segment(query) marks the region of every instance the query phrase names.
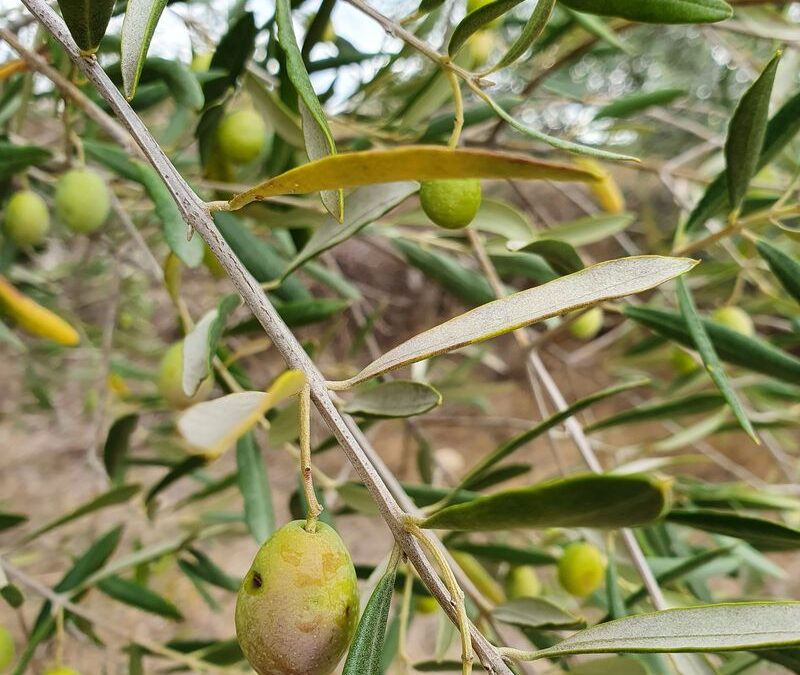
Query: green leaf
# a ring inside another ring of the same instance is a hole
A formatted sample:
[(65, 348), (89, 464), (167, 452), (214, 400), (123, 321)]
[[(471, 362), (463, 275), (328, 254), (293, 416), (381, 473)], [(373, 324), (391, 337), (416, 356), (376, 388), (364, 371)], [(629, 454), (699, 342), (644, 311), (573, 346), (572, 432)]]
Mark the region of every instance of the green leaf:
[(570, 668), (571, 675), (620, 675), (653, 675), (652, 671), (648, 669), (646, 665), (634, 657), (610, 657), (581, 662)]
[(460, 482), (458, 488), (465, 488), (484, 475), (492, 467), (512, 454), (525, 445), (561, 423), (594, 404), (615, 395), (631, 389), (649, 384), (649, 380), (644, 379), (620, 384), (601, 390), (579, 400), (539, 423), (530, 429), (519, 434), (506, 441), (467, 472)]
[(677, 291), (680, 309), (687, 326), (691, 338), (701, 357), (707, 371), (736, 417), (743, 430), (749, 435), (756, 444), (760, 445), (760, 441), (725, 373), (722, 365), (712, 343), (698, 314), (692, 297), (687, 285), (681, 277), (677, 284)]
[(58, 0), (58, 4), (67, 27), (82, 54), (91, 54), (95, 52), (104, 36), (115, 6), (114, 0)]
[(697, 394), (690, 395), (653, 404), (644, 404), (608, 417), (586, 426), (583, 430), (590, 432), (628, 424), (645, 422), (662, 419), (674, 419), (681, 416), (700, 414), (718, 409), (726, 403), (721, 394), (713, 392), (702, 392)]
[(579, 25), (585, 30), (610, 46), (619, 50), (627, 54), (632, 55), (632, 50), (614, 31), (614, 30), (601, 19), (593, 15), (566, 9), (574, 20)]
[(7, 180), (28, 167), (44, 163), (50, 158), (51, 154), (49, 150), (33, 145), (16, 145), (8, 141), (0, 140), (0, 180)]
[(410, 145), (395, 148), (344, 153), (325, 157), (285, 172), (233, 197), (229, 203), (231, 209), (236, 210), (254, 201), (265, 200), (272, 196), (308, 193), (333, 189), (402, 181), (467, 178), (506, 178), (593, 182), (598, 178), (594, 173), (576, 166), (535, 159), (527, 155), (504, 153), (481, 149), (453, 149), (442, 146)]
[(484, 474), (474, 479), (467, 481), (464, 487), (468, 490), (477, 491), (482, 491), (497, 484), (513, 479), (528, 473), (531, 471), (531, 464), (510, 464), (495, 468), (488, 471)]
[(451, 57), (456, 55), (472, 35), (481, 30), (522, 2), (522, 0), (494, 0), (493, 2), (489, 2), (468, 13), (465, 17), (455, 28), (448, 44), (448, 52)]
[(423, 414), (440, 405), (442, 401), (442, 395), (433, 387), (425, 383), (405, 380), (393, 380), (367, 387), (363, 387), (356, 390), (353, 397), (345, 404), (344, 411), (349, 414), (369, 417), (390, 418), (403, 418)]
[(713, 533), (740, 539), (763, 551), (785, 551), (800, 548), (800, 531), (770, 520), (721, 511), (705, 509), (691, 510), (683, 510), (675, 509), (667, 515), (669, 521)]
[(479, 498), (465, 504), (449, 506), (424, 519), (420, 524), (425, 528), (477, 531), (489, 531), (520, 528), (578, 527), (615, 528), (639, 526), (659, 519), (669, 505), (669, 484), (642, 476), (622, 476), (587, 474), (544, 482), (534, 486), (512, 489)]
[(5, 512), (0, 512), (0, 532), (12, 528), (25, 522), (29, 519), (27, 515)]
[(742, 508), (764, 510), (791, 511), (800, 511), (800, 499), (781, 493), (770, 492), (765, 488), (752, 488), (744, 484), (736, 483), (708, 483), (686, 479), (680, 483), (679, 491), (683, 493), (695, 504), (702, 506), (713, 506), (717, 508), (728, 508), (735, 509)]
[(757, 249), (781, 284), (788, 293), (800, 304), (800, 262), (764, 240), (761, 239), (756, 242)]
[(221, 569), (204, 553), (196, 548), (191, 548), (190, 552), (195, 559), (195, 562), (184, 559), (179, 560), (180, 567), (190, 569), (192, 573), (201, 579), (213, 585), (228, 591), (237, 592), (241, 584), (241, 579), (229, 575)]
[(139, 418), (137, 414), (128, 414), (115, 420), (108, 432), (103, 451), (103, 459), (107, 474), (115, 485), (121, 484), (124, 479), (126, 469), (127, 455), (131, 437), (136, 427)]
[(577, 654), (621, 652), (639, 653), (660, 652), (712, 652), (735, 651), (792, 646), (800, 643), (800, 602), (753, 602), (709, 605), (669, 610), (631, 616), (591, 627), (576, 634), (551, 647), (534, 653), (534, 659), (549, 658)]
[(618, 119), (632, 116), (654, 106), (664, 106), (686, 95), (686, 90), (670, 88), (646, 92), (638, 92), (618, 99), (600, 109), (596, 114), (594, 119), (614, 118)]
[(94, 512), (110, 506), (118, 505), (126, 502), (140, 491), (141, 486), (137, 484), (115, 486), (98, 497), (92, 499), (66, 514), (48, 522), (27, 535), (24, 541), (31, 541), (42, 534)]
[[(756, 168), (756, 172), (769, 164), (778, 155), (800, 130), (800, 92), (786, 102), (776, 114), (772, 117), (767, 125), (766, 132)], [(685, 225), (686, 231), (690, 231), (721, 212), (727, 205), (727, 198), (726, 187), (728, 179), (727, 172), (723, 170), (712, 182), (688, 218)]]
[(254, 105), (270, 123), (278, 136), (291, 146), (299, 148), (304, 148), (304, 141), (300, 122), (296, 115), (289, 109), (276, 92), (270, 91), (265, 84), (262, 77), (257, 77), (254, 73), (259, 73), (258, 68), (254, 71), (248, 72), (244, 78), (245, 86), (253, 101)]
[(238, 485), (244, 501), (244, 519), (249, 531), (259, 545), (265, 541), (271, 535), (275, 528), (275, 520), (270, 487), (263, 458), (252, 433), (247, 433), (237, 441), (236, 454)]
[(396, 565), (390, 563), (390, 567), (381, 578), (374, 590), (360, 619), (344, 665), (343, 675), (382, 675), (381, 660), (385, 637), (389, 611), (394, 588), (396, 572)]
[(175, 482), (184, 476), (189, 474), (202, 467), (207, 463), (207, 459), (200, 455), (191, 455), (175, 466), (154, 486), (149, 490), (145, 498), (145, 504), (150, 505), (158, 494)]
[(586, 620), (558, 606), (549, 600), (542, 598), (525, 597), (506, 602), (495, 607), (492, 611), (492, 617), (501, 622), (523, 628), (541, 630), (576, 630), (586, 627)]
[(476, 557), (495, 562), (505, 562), (515, 565), (533, 565), (537, 566), (555, 564), (558, 559), (546, 550), (532, 546), (513, 546), (501, 543), (492, 543), (486, 544), (455, 540), (448, 543), (448, 547), (468, 553)]
[(150, 57), (144, 61), (144, 72), (157, 75), (167, 85), (170, 94), (177, 104), (196, 111), (203, 107), (204, 99), (202, 89), (197, 74), (184, 64), (179, 61), (154, 57)]
[(206, 313), (186, 336), (183, 343), (182, 388), (185, 395), (189, 397), (194, 396), (203, 381), (212, 374), (212, 365), (219, 341), (222, 335), (227, 318), (238, 306), (240, 302), (238, 294), (230, 294), (223, 297), (215, 308)]
[(554, 239), (566, 242), (575, 247), (579, 247), (598, 242), (608, 237), (623, 231), (632, 224), (635, 218), (633, 214), (627, 213), (620, 214), (598, 214), (556, 225), (548, 230), (544, 236), (548, 239)]
[(203, 86), (203, 90), (206, 106), (216, 102), (231, 88), (235, 86), (240, 76), (244, 71), (255, 47), (255, 42), (258, 32), (252, 12), (244, 12), (238, 20), (230, 26), (217, 45), (209, 67), (210, 71), (224, 71), (227, 76), (207, 81)]
[[(156, 27), (168, 0), (128, 0), (121, 35), (121, 68), (125, 95), (130, 101), (134, 96), (148, 50)], [(202, 105), (202, 91), (200, 96)]]
[(760, 154), (763, 147), (767, 125), (770, 99), (776, 72), (782, 52), (777, 52), (756, 80), (742, 97), (730, 121), (725, 145), (726, 175), (730, 210), (734, 213), (738, 213), (750, 183), (758, 168)]
[(729, 4), (721, 0), (601, 0), (560, 0), (564, 5), (578, 11), (606, 16), (613, 16), (644, 23), (674, 24), (691, 23), (704, 23), (724, 21), (732, 16), (733, 11)]
[(522, 247), (518, 252), (526, 252), (538, 255), (544, 259), (554, 271), (561, 275), (571, 274), (586, 268), (577, 251), (569, 243), (555, 239), (538, 239)]
[(462, 265), (450, 255), (422, 248), (415, 243), (404, 239), (395, 239), (393, 243), (397, 248), (401, 250), (409, 263), (421, 271), (428, 277), (436, 281), (449, 291), (469, 305), (481, 305), (491, 302), (496, 297), (490, 285), (485, 276), (475, 270)]
[(406, 365), (501, 335), (529, 324), (605, 301), (644, 291), (684, 273), (693, 267), (695, 262), (685, 258), (672, 258), (656, 256), (641, 256), (619, 259), (600, 263), (573, 274), (483, 305), (416, 336), (389, 351), (362, 370), (359, 374), (339, 385), (346, 388)]
[(517, 38), (510, 46), (504, 55), (487, 73), (494, 72), (510, 65), (523, 55), (543, 31), (555, 6), (555, 0), (537, 0), (536, 5)]
[(348, 196), (348, 207), (344, 222), (340, 224), (335, 218), (329, 217), (315, 229), (311, 237), (302, 250), (288, 265), (282, 276), (284, 278), (293, 271), (327, 250), (345, 241), (359, 232), (366, 226), (374, 221), (396, 206), (419, 189), (415, 181), (374, 185), (358, 189)]
[[(762, 339), (745, 336), (711, 320), (703, 320), (703, 325), (719, 357), (724, 361), (789, 382), (800, 383), (800, 359), (778, 349)], [(624, 314), (669, 339), (691, 348), (694, 344), (691, 338), (684, 319), (674, 312), (644, 305), (635, 307), (627, 304), (624, 309)]]
[[(323, 109), (315, 93), (304, 64), (302, 54), (297, 42), (292, 23), (290, 0), (276, 0), (275, 9), (275, 18), (278, 28), (278, 41), (283, 49), (286, 61), (286, 73), (298, 95), (306, 152), (313, 165), (316, 161), (336, 155), (336, 146)], [(344, 200), (343, 185), (333, 185), (334, 190), (320, 188), (322, 202), (326, 209), (341, 223), (344, 218)], [(313, 193), (319, 190), (308, 190)]]
[(183, 620), (183, 615), (173, 603), (145, 586), (136, 582), (116, 576), (112, 576), (98, 582), (97, 587), (105, 594), (114, 599), (127, 605), (141, 609), (149, 613), (176, 620)]

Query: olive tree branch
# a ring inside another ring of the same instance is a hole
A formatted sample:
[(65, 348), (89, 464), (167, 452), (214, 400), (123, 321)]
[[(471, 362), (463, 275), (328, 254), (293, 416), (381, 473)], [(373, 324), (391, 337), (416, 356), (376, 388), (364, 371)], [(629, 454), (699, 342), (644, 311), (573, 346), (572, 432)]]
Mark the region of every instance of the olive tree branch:
[[(243, 266), (217, 229), (204, 202), (194, 193), (169, 160), (143, 123), (117, 89), (95, 59), (82, 56), (60, 17), (42, 0), (22, 0), (24, 4), (61, 46), (109, 105), (123, 125), (128, 130), (146, 158), (160, 176), (176, 203), (184, 219), (206, 243), (225, 269), (234, 285), (289, 367), (304, 372), (309, 386), (311, 398), (323, 420), (342, 446), (344, 452), (375, 501), (381, 515), (397, 541), (427, 587), (455, 624), (459, 619), (453, 600), (414, 536), (408, 532), (403, 521), (406, 516), (404, 509), (411, 501), (368, 443), (354, 422), (336, 408), (326, 387), (324, 377), (277, 313), (258, 283)], [(487, 671), (499, 675), (511, 675), (511, 671), (497, 651), (474, 625), (470, 624), (470, 633), (474, 649)], [(102, 127), (108, 131), (116, 127), (104, 122)], [(436, 539), (433, 545), (442, 546)]]

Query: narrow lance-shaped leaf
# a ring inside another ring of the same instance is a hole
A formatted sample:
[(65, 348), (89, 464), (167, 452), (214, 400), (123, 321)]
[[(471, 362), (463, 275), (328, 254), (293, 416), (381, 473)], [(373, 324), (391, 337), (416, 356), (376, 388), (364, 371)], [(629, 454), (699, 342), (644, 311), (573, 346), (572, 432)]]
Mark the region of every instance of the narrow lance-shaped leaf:
[(266, 392), (249, 391), (230, 394), (217, 399), (196, 404), (182, 414), (177, 423), (178, 430), (193, 450), (207, 458), (215, 458), (230, 447), (257, 423), (269, 409), (300, 391), (305, 382), (305, 376), (300, 371), (288, 370), (278, 377)]
[[(323, 109), (314, 91), (304, 64), (302, 54), (297, 42), (292, 23), (290, 0), (275, 0), (275, 17), (278, 28), (278, 40), (285, 54), (287, 75), (298, 93), (303, 132), (307, 154), (312, 162), (336, 154), (336, 147)], [(341, 186), (332, 186), (336, 189), (320, 189), (322, 201), (326, 209), (341, 222), (344, 217), (344, 195)]]
[(667, 610), (631, 616), (595, 626), (579, 632), (552, 647), (532, 653), (530, 660), (580, 654), (624, 652), (637, 653), (662, 652), (714, 652), (752, 650), (800, 645), (800, 602), (753, 602), (710, 605)]
[(677, 291), (680, 309), (691, 337), (701, 357), (707, 371), (733, 412), (741, 426), (757, 445), (760, 441), (725, 373), (722, 365), (712, 343), (698, 314), (688, 287), (683, 279), (678, 279)]
[(726, 173), (730, 211), (737, 214), (752, 178), (756, 173), (767, 127), (770, 97), (781, 53), (777, 52), (757, 79), (742, 97), (734, 113), (729, 125), (725, 146)]
[(4, 180), (8, 179), (29, 166), (36, 165), (46, 162), (50, 158), (51, 154), (49, 150), (33, 145), (17, 145), (0, 139), (0, 180)]
[(690, 259), (653, 256), (642, 256), (618, 259), (597, 264), (579, 272), (483, 305), (420, 334), (394, 348), (366, 367), (356, 376), (342, 383), (336, 383), (339, 388), (346, 388), (406, 365), (504, 334), (535, 322), (605, 301), (641, 292), (665, 282), (691, 269), (696, 263)]
[(653, 91), (635, 93), (616, 100), (600, 109), (595, 115), (595, 119), (612, 118), (625, 118), (655, 106), (662, 106), (686, 95), (686, 91), (682, 89), (661, 89)]
[(524, 597), (509, 601), (495, 607), (492, 611), (492, 616), (499, 621), (522, 628), (542, 630), (576, 630), (586, 627), (586, 620), (556, 605), (549, 600), (542, 598)]
[(252, 433), (246, 433), (237, 442), (236, 455), (238, 483), (244, 502), (244, 519), (249, 531), (259, 545), (265, 541), (272, 533), (275, 525), (275, 521), (270, 488), (263, 459)]
[(156, 615), (176, 620), (182, 620), (183, 616), (176, 606), (165, 598), (139, 583), (116, 576), (111, 576), (98, 582), (97, 586), (105, 594), (118, 601)]
[(534, 159), (529, 156), (478, 149), (453, 149), (441, 146), (411, 145), (396, 148), (343, 153), (308, 163), (279, 175), (233, 197), (229, 203), (231, 209), (238, 209), (252, 202), (280, 195), (309, 193), (321, 190), (414, 180), (419, 181), (441, 179), (472, 178), (505, 178), (591, 182), (597, 180), (596, 174), (576, 166)]
[(95, 52), (104, 36), (115, 5), (114, 0), (59, 0), (58, 4), (67, 27), (80, 50), (84, 54), (91, 54)]
[(224, 297), (215, 309), (210, 310), (185, 337), (183, 351), (182, 389), (185, 394), (190, 397), (194, 395), (201, 384), (211, 373), (213, 359), (228, 316), (239, 304), (239, 295), (232, 294)]
[(740, 539), (763, 551), (774, 551), (795, 550), (800, 548), (800, 530), (770, 520), (723, 511), (707, 509), (690, 510), (674, 510), (667, 515), (670, 521), (705, 531)]
[(402, 380), (394, 380), (381, 383), (355, 392), (355, 396), (346, 403), (344, 411), (352, 415), (358, 415), (370, 417), (401, 418), (424, 414), (441, 404), (442, 398), (441, 394), (432, 386), (422, 382)]
[(134, 96), (144, 63), (157, 23), (166, 5), (167, 0), (129, 0), (127, 6), (123, 23), (121, 37), (121, 67), (125, 96), (130, 100)]
[(127, 456), (130, 440), (138, 422), (138, 414), (129, 414), (115, 420), (108, 433), (103, 452), (103, 459), (107, 474), (114, 484), (120, 484), (124, 478)]
[(523, 0), (495, 0), (479, 7), (466, 15), (464, 19), (456, 26), (448, 44), (448, 52), (451, 57), (455, 56), (473, 34), (488, 26), (493, 21), (509, 11)]
[(359, 621), (343, 670), (343, 675), (380, 675), (383, 671), (381, 665), (381, 661), (391, 601), (394, 589), (396, 573), (396, 564), (390, 563), (390, 567), (381, 578), (374, 590)]
[(578, 11), (607, 16), (614, 16), (638, 22), (649, 23), (670, 24), (719, 22), (729, 18), (733, 12), (731, 6), (723, 0), (604, 0), (600, 3), (596, 0), (560, 0), (564, 5)]
[(0, 532), (14, 527), (27, 521), (28, 517), (25, 515), (0, 511)]
[(579, 255), (572, 245), (566, 242), (555, 239), (537, 239), (517, 251), (532, 253), (538, 255), (544, 259), (554, 271), (561, 275), (571, 274), (582, 270), (585, 266)]
[(420, 526), (428, 528), (474, 531), (492, 531), (519, 528), (579, 527), (610, 528), (633, 527), (649, 523), (661, 517), (668, 507), (670, 490), (668, 483), (637, 475), (625, 476), (586, 474), (550, 481), (532, 486), (503, 491), (465, 503), (446, 507), (423, 520)]
[(621, 412), (588, 425), (584, 428), (585, 432), (590, 432), (622, 425), (661, 419), (673, 419), (682, 415), (696, 415), (715, 410), (719, 408), (725, 404), (725, 400), (721, 394), (714, 392), (703, 392), (696, 394), (682, 397), (653, 404), (641, 405)]
[(487, 74), (498, 70), (510, 65), (523, 55), (543, 31), (554, 8), (556, 0), (537, 0), (537, 3), (517, 38), (500, 60), (488, 70)]
[(800, 261), (799, 261), (762, 239), (757, 241), (757, 249), (781, 284), (788, 293), (800, 304)]

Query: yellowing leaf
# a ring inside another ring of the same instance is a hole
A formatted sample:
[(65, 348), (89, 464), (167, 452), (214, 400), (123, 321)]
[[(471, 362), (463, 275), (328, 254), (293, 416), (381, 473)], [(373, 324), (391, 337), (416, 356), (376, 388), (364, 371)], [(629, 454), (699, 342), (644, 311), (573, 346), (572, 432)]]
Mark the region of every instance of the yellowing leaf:
[(452, 149), (441, 146), (414, 145), (390, 149), (372, 150), (334, 155), (292, 169), (233, 197), (229, 203), (231, 209), (238, 209), (254, 201), (265, 200), (276, 195), (298, 194), (381, 183), (416, 180), (454, 179), (458, 178), (533, 179), (592, 182), (600, 178), (593, 172), (576, 166), (535, 159), (525, 155), (504, 153), (480, 149)]
[(177, 424), (178, 430), (191, 447), (198, 453), (210, 458), (215, 458), (232, 446), (239, 438), (252, 428), (265, 413), (280, 402), (298, 393), (306, 382), (303, 372), (288, 370), (278, 377), (266, 392), (249, 391), (230, 394), (214, 400), (197, 404), (186, 410), (179, 419)]
[(37, 303), (21, 293), (4, 277), (0, 276), (0, 306), (3, 306), (8, 315), (15, 319), (19, 326), (33, 334), (48, 339), (65, 346), (76, 346), (80, 341), (80, 337), (77, 331), (68, 323), (53, 312)]

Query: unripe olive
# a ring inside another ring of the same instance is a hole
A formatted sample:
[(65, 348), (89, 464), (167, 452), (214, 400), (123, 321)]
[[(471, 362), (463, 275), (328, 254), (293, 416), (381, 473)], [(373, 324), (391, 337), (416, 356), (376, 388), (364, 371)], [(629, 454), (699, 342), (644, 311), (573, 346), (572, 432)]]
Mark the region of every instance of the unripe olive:
[(470, 224), (475, 217), (481, 205), (481, 187), (479, 179), (444, 179), (421, 182), (420, 199), (422, 208), (432, 222), (446, 229), (460, 229)]
[(237, 597), (235, 620), (238, 641), (246, 658), (259, 675), (327, 675), (332, 672), (347, 649), (358, 621), (359, 601), (356, 575), (350, 555), (338, 534), (326, 524), (318, 522), (314, 533), (305, 530), (305, 521), (297, 520), (289, 523), (278, 530), (262, 545), (243, 581)]
[(65, 173), (60, 179), (57, 185), (55, 195), (55, 207), (57, 216), (61, 222), (74, 232), (82, 234), (86, 234), (94, 232), (104, 224), (110, 212), (110, 200), (108, 188), (103, 178), (97, 173), (89, 169), (74, 169)]
[(8, 201), (5, 208), (5, 231), (10, 240), (19, 246), (24, 247), (37, 245), (43, 242), (50, 226), (50, 216), (46, 203), (38, 194), (30, 190), (22, 190), (13, 194)]
[(472, 67), (477, 67), (483, 65), (488, 61), (497, 42), (496, 34), (490, 30), (481, 30), (471, 37), (468, 43), (470, 58), (471, 56)]
[(602, 328), (604, 315), (602, 308), (598, 307), (594, 307), (585, 312), (569, 325), (570, 333), (576, 338), (582, 340), (590, 340), (596, 336)]
[(712, 313), (712, 319), (717, 322), (736, 332), (749, 337), (753, 336), (755, 332), (753, 321), (747, 313), (739, 307), (731, 306), (727, 306), (718, 309)]
[(599, 587), (602, 582), (605, 572), (605, 562), (602, 554), (596, 547), (589, 543), (583, 542), (576, 542), (567, 546), (558, 562), (558, 575), (559, 581), (565, 590), (576, 596), (585, 596), (590, 594)]
[(0, 626), (0, 672), (4, 671), (15, 660), (15, 647), (10, 633), (4, 626)]
[(213, 386), (212, 376), (207, 377), (201, 384), (194, 396), (190, 397), (185, 394), (182, 386), (183, 364), (183, 341), (179, 341), (168, 348), (163, 357), (159, 367), (157, 379), (158, 387), (160, 393), (171, 408), (182, 409), (206, 399), (210, 393)]
[(679, 375), (687, 375), (697, 370), (699, 366), (689, 353), (678, 347), (673, 347), (671, 354), (671, 362), (674, 369)]
[(539, 596), (541, 592), (541, 584), (534, 567), (530, 565), (520, 565), (512, 568), (508, 573), (506, 580), (506, 591), (508, 598), (512, 600), (522, 598)]
[(42, 675), (80, 675), (79, 671), (66, 666), (61, 665), (57, 666), (53, 666), (47, 669)]
[(228, 114), (222, 119), (217, 129), (217, 140), (220, 151), (229, 161), (238, 164), (248, 163), (256, 159), (266, 146), (267, 136), (267, 129), (261, 116), (253, 110), (246, 109), (236, 111)]
[(415, 609), (418, 613), (427, 615), (435, 613), (439, 608), (439, 603), (433, 596), (415, 596)]

